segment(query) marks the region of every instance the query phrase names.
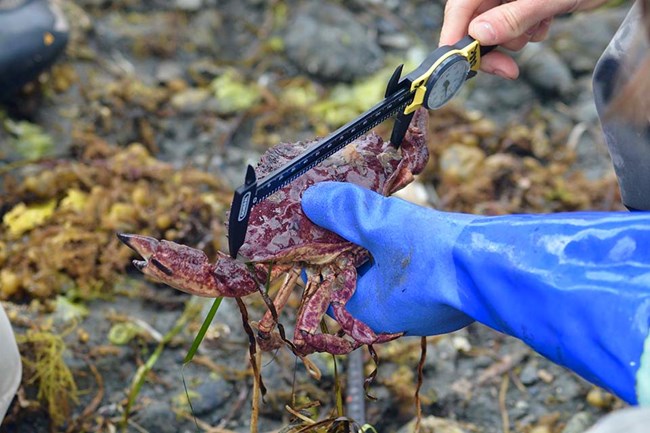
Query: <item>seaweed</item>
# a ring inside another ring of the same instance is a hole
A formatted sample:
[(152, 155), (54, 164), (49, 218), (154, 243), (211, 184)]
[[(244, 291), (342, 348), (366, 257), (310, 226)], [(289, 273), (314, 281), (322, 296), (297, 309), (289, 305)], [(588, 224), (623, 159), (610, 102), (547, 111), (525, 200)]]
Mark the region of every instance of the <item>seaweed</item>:
[(52, 299), (61, 293), (84, 299), (110, 294), (115, 282), (119, 280), (130, 255), (129, 251), (121, 246), (113, 234), (117, 231), (132, 231), (190, 243), (204, 242), (208, 249), (220, 248), (224, 230), (215, 215), (223, 215), (229, 191), (216, 177), (191, 168), (177, 169), (152, 157), (142, 145), (134, 144), (122, 149), (97, 140), (89, 140), (80, 148), (78, 160), (58, 160), (36, 161), (18, 172), (5, 174), (3, 205), (0, 209), (3, 230), (0, 230), (0, 299), (29, 300), (34, 298)]
[(78, 404), (78, 391), (72, 373), (64, 361), (65, 343), (62, 336), (47, 331), (37, 330), (28, 330), (25, 334), (17, 336), (17, 340), (21, 347), (21, 354), (30, 354), (30, 356), (23, 355), (22, 359), (25, 369), (24, 382), (30, 384), (37, 384), (38, 388), (37, 398), (45, 404), (53, 425), (60, 426), (68, 420), (71, 412), (71, 404)]

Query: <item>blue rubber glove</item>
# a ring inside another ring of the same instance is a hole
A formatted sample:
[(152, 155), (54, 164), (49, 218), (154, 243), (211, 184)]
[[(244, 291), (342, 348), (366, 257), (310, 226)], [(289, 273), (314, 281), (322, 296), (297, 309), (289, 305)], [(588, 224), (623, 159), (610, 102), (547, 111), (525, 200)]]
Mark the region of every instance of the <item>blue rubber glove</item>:
[(396, 198), (388, 198), (348, 183), (319, 183), (303, 194), (303, 209), (314, 222), (369, 250), (374, 258), (370, 267), (359, 279), (355, 294), (347, 305), (350, 312), (377, 332), (404, 332), (408, 335), (430, 335), (452, 331), (476, 320), (497, 330), (521, 339), (544, 356), (571, 369), (586, 379), (611, 391), (630, 403), (650, 403), (650, 340), (646, 341), (650, 322), (650, 213), (593, 212), (487, 217), (435, 211), (417, 206)]

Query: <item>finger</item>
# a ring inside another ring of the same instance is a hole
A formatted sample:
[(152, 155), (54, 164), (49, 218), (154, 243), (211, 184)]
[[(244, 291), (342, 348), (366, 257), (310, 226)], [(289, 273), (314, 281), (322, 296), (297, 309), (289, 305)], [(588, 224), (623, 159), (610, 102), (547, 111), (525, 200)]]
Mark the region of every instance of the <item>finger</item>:
[(440, 45), (451, 45), (457, 42), (469, 33), (467, 32), (469, 24), (474, 17), (499, 4), (499, 0), (448, 0), (445, 6), (444, 17), (440, 37)]
[(553, 18), (546, 18), (540, 22), (536, 30), (531, 36), (530, 41), (533, 42), (540, 42), (546, 39), (548, 35), (551, 24), (552, 24)]
[(540, 1), (536, 0), (518, 0), (491, 9), (475, 18), (469, 25), (469, 34), (478, 40), (482, 45), (496, 45), (503, 44), (524, 34), (526, 30), (533, 27), (540, 21), (576, 9), (577, 0)]
[(500, 45), (502, 47), (508, 50), (513, 51), (518, 51), (522, 49), (530, 40), (531, 35), (524, 34), (520, 36), (507, 42)]
[(499, 76), (503, 78), (514, 80), (519, 76), (519, 69), (517, 63), (511, 57), (504, 53), (497, 51), (495, 51), (482, 58), (480, 69), (485, 72)]

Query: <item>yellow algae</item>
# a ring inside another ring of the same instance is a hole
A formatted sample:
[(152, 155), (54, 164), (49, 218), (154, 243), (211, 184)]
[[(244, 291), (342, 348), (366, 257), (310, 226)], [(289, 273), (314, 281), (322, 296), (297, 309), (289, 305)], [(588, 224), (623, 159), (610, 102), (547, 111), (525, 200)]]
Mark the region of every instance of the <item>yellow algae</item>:
[(80, 190), (75, 188), (71, 188), (68, 192), (66, 196), (61, 200), (60, 207), (61, 210), (69, 209), (78, 212), (83, 211), (87, 201), (89, 195)]
[(0, 272), (0, 293), (3, 298), (8, 298), (15, 294), (20, 288), (21, 283), (19, 276), (10, 270), (6, 269), (2, 269)]
[(52, 215), (56, 207), (56, 200), (50, 200), (46, 202), (28, 205), (22, 202), (13, 207), (10, 211), (5, 214), (3, 218), (3, 224), (7, 229), (10, 236), (17, 237), (35, 228), (44, 224)]
[(232, 114), (250, 109), (261, 99), (261, 93), (256, 83), (244, 81), (239, 73), (233, 69), (229, 69), (213, 80), (210, 86), (217, 100), (219, 112), (223, 114)]

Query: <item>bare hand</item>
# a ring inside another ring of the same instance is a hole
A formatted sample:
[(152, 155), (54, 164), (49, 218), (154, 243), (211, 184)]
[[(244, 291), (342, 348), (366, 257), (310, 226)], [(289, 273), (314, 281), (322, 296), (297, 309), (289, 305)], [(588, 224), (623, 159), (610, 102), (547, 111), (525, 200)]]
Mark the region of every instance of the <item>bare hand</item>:
[[(529, 42), (537, 42), (545, 39), (554, 16), (579, 10), (585, 10), (596, 7), (606, 2), (606, 0), (447, 0), (444, 20), (440, 38), (440, 45), (449, 45), (455, 43), (468, 33), (483, 45), (498, 45), (509, 50), (517, 51), (521, 49)], [(516, 79), (520, 71), (514, 60), (503, 52), (494, 51), (484, 57), (481, 66), (483, 71), (511, 79)]]

